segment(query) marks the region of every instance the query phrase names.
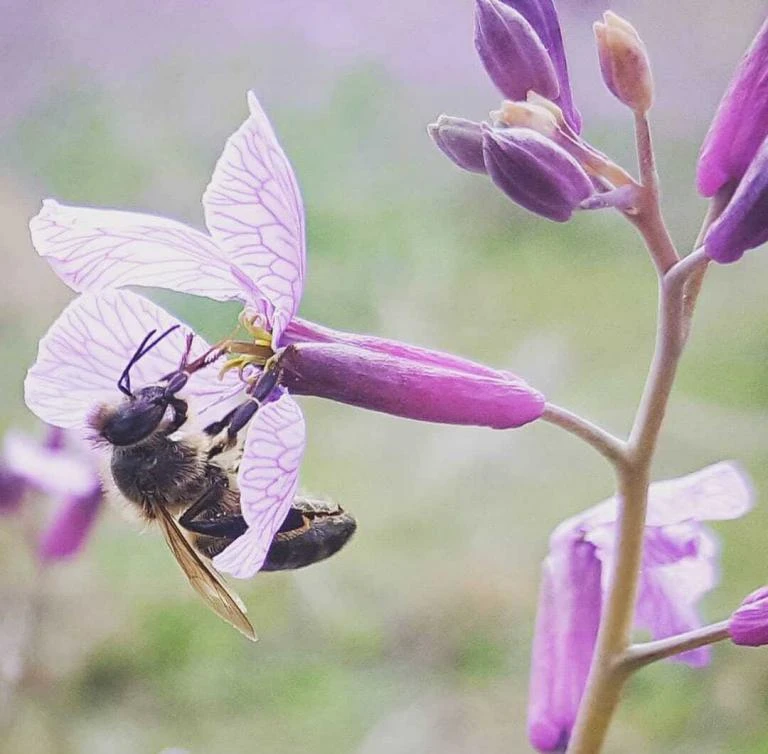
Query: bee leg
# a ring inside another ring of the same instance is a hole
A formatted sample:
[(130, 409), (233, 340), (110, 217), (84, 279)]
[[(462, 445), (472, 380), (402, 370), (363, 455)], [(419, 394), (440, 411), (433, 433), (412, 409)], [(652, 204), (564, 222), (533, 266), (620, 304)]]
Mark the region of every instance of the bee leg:
[(248, 527), (242, 516), (232, 515), (228, 515), (212, 519), (206, 519), (193, 521), (179, 522), (185, 528), (194, 533), (213, 537), (226, 539), (231, 541), (244, 534)]

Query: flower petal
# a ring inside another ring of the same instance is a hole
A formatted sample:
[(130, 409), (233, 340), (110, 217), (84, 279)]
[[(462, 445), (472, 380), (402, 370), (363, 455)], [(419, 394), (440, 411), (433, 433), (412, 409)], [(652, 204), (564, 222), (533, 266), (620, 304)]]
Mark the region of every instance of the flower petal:
[(73, 557), (82, 550), (102, 508), (103, 496), (100, 485), (89, 494), (65, 499), (41, 537), (38, 552), (40, 558), (44, 563)]
[(214, 559), (213, 563), (216, 568), (238, 578), (250, 578), (261, 568), (273, 538), (284, 521), (296, 493), (299, 469), (305, 445), (306, 433), (304, 418), (297, 403), (286, 392), (278, 400), (259, 408), (247, 431), (243, 456), (238, 475), (242, 514), (250, 528)]
[(152, 215), (111, 210), (65, 206), (51, 199), (44, 201), (41, 212), (30, 221), (30, 229), (33, 243), (39, 254), (47, 259), (58, 276), (69, 286), (79, 292), (133, 285), (161, 287), (224, 301), (243, 297), (242, 290), (230, 272), (230, 264), (211, 238), (176, 221)]
[(61, 449), (53, 450), (38, 441), (16, 432), (9, 432), (4, 439), (3, 455), (9, 470), (23, 479), (35, 489), (46, 494), (65, 497), (85, 496), (91, 494), (100, 484), (96, 463), (70, 450)]
[(305, 272), (305, 224), (302, 200), (294, 173), (261, 106), (253, 93), (248, 93), (250, 116), (228, 140), (203, 197), (206, 222), (211, 234), (230, 259), (253, 304), (260, 307), (271, 323), (275, 342), (299, 307)]
[(532, 745), (541, 752), (563, 751), (567, 745), (586, 683), (597, 634), (602, 606), (601, 581), (601, 565), (591, 544), (576, 537), (552, 549), (544, 562), (533, 647), (528, 714), (528, 735)]
[[(695, 534), (691, 525), (679, 527), (690, 531), (682, 533), (679, 551), (688, 550), (691, 554), (671, 563), (658, 565), (659, 547), (645, 545), (635, 626), (648, 630), (654, 639), (661, 639), (698, 628), (702, 623), (697, 605), (701, 598), (717, 584), (719, 577), (717, 565), (719, 550), (717, 538), (703, 526), (697, 524)], [(711, 657), (708, 646), (675, 655), (672, 660), (698, 667), (706, 665)], [(668, 557), (676, 547), (674, 529), (678, 527), (668, 527), (661, 535), (661, 530), (655, 530), (666, 540), (665, 546)]]
[[(749, 476), (738, 464), (732, 461), (722, 461), (683, 477), (655, 482), (650, 485), (646, 527), (663, 526), (696, 520), (728, 520), (740, 517), (753, 508), (754, 494)], [(615, 497), (611, 497), (583, 512), (562, 522), (553, 533), (552, 538), (556, 539), (578, 529), (594, 529), (603, 524), (612, 524), (616, 521), (618, 510)]]
[[(83, 295), (68, 305), (41, 340), (36, 362), (29, 370), (25, 383), (25, 400), (32, 411), (49, 424), (69, 428), (84, 428), (90, 411), (100, 403), (115, 403), (120, 397), (116, 383), (127, 363), (144, 337), (152, 330), (160, 332), (181, 323), (162, 309), (143, 297), (128, 291), (111, 290)], [(207, 422), (213, 405), (223, 414), (237, 403), (233, 396), (241, 390), (234, 374), (219, 382), (216, 366), (194, 374), (180, 396), (197, 402), (193, 409)], [(134, 366), (131, 373), (133, 386), (152, 384), (178, 367), (185, 347), (185, 331), (182, 327), (164, 339)], [(191, 354), (192, 358), (203, 354), (210, 346), (195, 334)]]

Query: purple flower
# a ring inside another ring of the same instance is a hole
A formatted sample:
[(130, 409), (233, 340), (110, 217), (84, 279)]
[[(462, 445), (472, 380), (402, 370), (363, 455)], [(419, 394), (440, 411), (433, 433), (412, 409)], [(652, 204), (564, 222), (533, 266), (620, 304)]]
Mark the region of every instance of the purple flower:
[(736, 261), (741, 258), (745, 251), (756, 247), (768, 240), (768, 137), (766, 137), (725, 209), (708, 230), (704, 242), (705, 251), (710, 258), (721, 263), (728, 263)]
[(73, 557), (81, 551), (94, 525), (103, 502), (103, 492), (95, 458), (83, 448), (75, 447), (76, 443), (66, 441), (61, 432), (54, 428), (44, 443), (16, 433), (9, 433), (5, 438), (3, 456), (6, 468), (20, 483), (22, 492), (31, 491), (41, 493), (55, 502), (56, 506), (53, 517), (42, 534), (38, 555), (45, 562)]
[(697, 168), (697, 184), (699, 192), (706, 197), (714, 196), (722, 188), (739, 182), (768, 134), (768, 20), (766, 20), (742, 59), (722, 99), (702, 145)]
[(731, 617), (728, 626), (728, 631), (733, 642), (738, 645), (749, 646), (762, 646), (768, 643), (768, 587), (763, 586), (746, 597)]
[(529, 210), (554, 221), (564, 222), (570, 219), (573, 210), (593, 193), (593, 185), (585, 171), (577, 161), (553, 141), (531, 129), (525, 128), (513, 128), (495, 129), (485, 126), (483, 132), (483, 145), (486, 167), (493, 182), (514, 201)]
[[(551, 535), (549, 554), (545, 560), (532, 657), (528, 726), (530, 742), (540, 751), (565, 750), (583, 692), (596, 639), (600, 615), (615, 552), (615, 527), (618, 511), (616, 498), (612, 498), (560, 524)], [(752, 490), (747, 477), (734, 463), (722, 462), (685, 477), (651, 484), (635, 626), (648, 631), (657, 640), (701, 626), (697, 603), (717, 582), (718, 543), (713, 533), (700, 522), (704, 520), (724, 520), (739, 517), (752, 507)], [(676, 655), (675, 660), (697, 667), (709, 662), (708, 646)]]
[[(560, 23), (553, 0), (501, 0), (504, 5), (520, 14), (530, 25), (540, 40), (549, 57), (557, 79), (558, 89), (554, 97), (550, 97), (562, 110), (566, 120), (576, 133), (581, 132), (581, 117), (574, 105)], [(522, 63), (513, 57), (509, 64), (512, 70)], [(546, 93), (529, 86), (543, 96), (549, 97)], [(521, 98), (513, 95), (512, 99), (526, 99), (524, 94)]]
[[(296, 317), (306, 268), (303, 206), (294, 173), (255, 97), (249, 95), (250, 116), (228, 141), (202, 200), (209, 236), (165, 218), (126, 212), (67, 207), (48, 201), (30, 224), (34, 245), (69, 286), (86, 294), (70, 305), (41, 340), (38, 358), (26, 381), (26, 401), (33, 411), (54, 425), (83, 428), (94, 406), (116, 398), (115, 382), (138, 344), (150, 330), (164, 331), (179, 321), (138, 295), (113, 289), (131, 285), (158, 286), (217, 299), (244, 302), (261, 357), (242, 355), (240, 365), (260, 368), (273, 353), (282, 354), (291, 388), (297, 393), (327, 397), (412, 418), (508, 428), (532, 421), (542, 414), (545, 399), (517, 377), (455, 357), (378, 338), (351, 335), (320, 327)], [(243, 513), (250, 529), (214, 560), (215, 566), (241, 578), (255, 574), (293, 498), (304, 441), (304, 423), (298, 404), (287, 393), (261, 409), (248, 427), (239, 475)], [(202, 369), (180, 393), (205, 421), (217, 419), (242, 400), (244, 386), (231, 371), (220, 382), (212, 369)], [(186, 337), (182, 329), (175, 331), (136, 365), (134, 384), (152, 384), (178, 366)], [(206, 351), (208, 344), (194, 336), (192, 358)], [(391, 377), (386, 397), (376, 369)], [(306, 343), (343, 345), (306, 348)], [(464, 404), (458, 411), (451, 407), (457, 400)]]

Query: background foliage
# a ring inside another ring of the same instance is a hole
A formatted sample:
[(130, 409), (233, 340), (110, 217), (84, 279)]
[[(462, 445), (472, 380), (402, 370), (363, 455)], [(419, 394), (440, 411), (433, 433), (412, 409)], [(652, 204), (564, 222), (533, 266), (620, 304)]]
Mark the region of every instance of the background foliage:
[[(521, 373), (550, 397), (623, 433), (629, 424), (650, 356), (655, 308), (653, 273), (637, 239), (615, 214), (592, 214), (561, 227), (527, 216), (477, 177), (457, 173), (429, 143), (423, 126), (442, 111), (479, 118), (498, 101), (472, 53), (470, 2), (461, 0), (385, 3), (221, 0), (218, 4), (144, 0), (123, 6), (79, 0), (4, 3), (1, 36), (0, 159), (8, 166), (0, 180), (0, 385), (0, 429), (16, 426), (40, 432), (23, 405), (20, 386), (39, 337), (70, 295), (31, 249), (25, 225), (45, 195), (67, 202), (155, 211), (200, 225), (199, 199), (224, 139), (245, 117), (245, 89), (257, 90), (300, 177), (309, 215), (310, 276), (301, 314), (332, 326), (381, 334), (455, 352)], [(596, 455), (546, 425), (510, 432), (428, 426), (305, 399), (310, 436), (302, 483), (306, 490), (331, 496), (359, 517), (359, 533), (342, 555), (304, 572), (260, 576), (241, 588), (262, 641), (250, 646), (197, 602), (156, 534), (141, 534), (114, 509), (106, 511), (84, 558), (40, 573), (28, 555), (29, 534), (50, 512), (37, 503), (20, 519), (0, 519), (0, 677), (11, 678), (20, 644), (32, 654), (24, 677), (0, 716), (0, 752), (125, 754), (181, 746), (195, 752), (410, 754), (528, 751), (524, 725), (528, 660), (540, 562), (554, 524), (611, 493), (613, 479)], [(756, 252), (732, 268), (712, 270), (658, 456), (657, 477), (683, 474), (726, 456), (744, 461), (765, 499), (768, 428), (768, 312), (764, 290), (768, 259)], [(733, 66), (763, 17), (758, 0), (715, 4), (626, 2), (612, 4), (633, 21), (650, 46), (659, 91), (655, 119), (669, 221), (683, 248), (693, 240), (704, 206), (691, 189), (698, 143)], [(666, 663), (636, 677), (610, 739), (608, 752), (763, 752), (767, 746), (768, 654), (720, 647), (712, 668), (699, 672)], [(631, 165), (629, 119), (601, 88), (589, 36), (602, 6), (589, 0), (560, 2), (587, 138)], [(724, 583), (704, 605), (707, 616), (720, 619), (745, 592), (766, 581), (764, 501), (748, 519), (719, 526), (724, 542)], [(168, 294), (155, 297), (213, 338), (229, 330), (232, 310)]]

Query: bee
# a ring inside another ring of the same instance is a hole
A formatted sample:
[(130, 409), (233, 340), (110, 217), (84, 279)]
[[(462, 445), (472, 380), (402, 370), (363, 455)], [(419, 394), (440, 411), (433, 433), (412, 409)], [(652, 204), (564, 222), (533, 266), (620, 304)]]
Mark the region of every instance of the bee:
[[(197, 434), (178, 435), (188, 418), (188, 404), (177, 396), (193, 372), (209, 364), (210, 353), (188, 364), (192, 340), (189, 336), (179, 368), (153, 384), (132, 391), (129, 371), (140, 359), (179, 326), (157, 335), (152, 330), (136, 349), (116, 384), (124, 399), (116, 406), (100, 405), (88, 420), (97, 440), (111, 446), (110, 471), (118, 491), (137, 508), (143, 519), (158, 524), (170, 549), (193, 588), (216, 614), (254, 641), (256, 636), (241, 599), (228, 587), (209, 561), (245, 532), (248, 526), (241, 514), (239, 493), (234, 483), (238, 462), (237, 435), (276, 386), (279, 375), (265, 370), (248, 401)], [(327, 558), (343, 547), (355, 531), (356, 520), (335, 504), (298, 496), (271, 544), (262, 570), (272, 571), (301, 568)]]

